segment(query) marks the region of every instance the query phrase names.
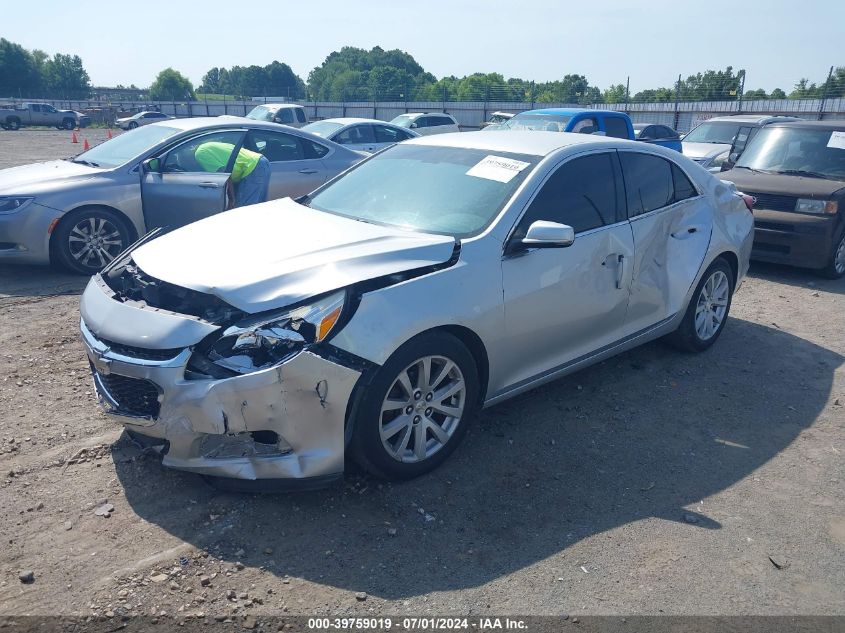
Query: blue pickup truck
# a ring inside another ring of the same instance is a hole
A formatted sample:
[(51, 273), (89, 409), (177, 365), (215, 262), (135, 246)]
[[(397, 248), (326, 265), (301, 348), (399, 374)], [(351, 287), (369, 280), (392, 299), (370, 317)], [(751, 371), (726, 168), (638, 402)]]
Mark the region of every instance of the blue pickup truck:
[[(497, 129), (502, 130), (531, 130), (596, 134), (639, 141), (630, 117), (623, 112), (582, 108), (546, 108), (521, 112), (502, 124), (488, 126), (485, 130)], [(681, 143), (679, 138), (642, 141), (664, 146), (681, 152)]]

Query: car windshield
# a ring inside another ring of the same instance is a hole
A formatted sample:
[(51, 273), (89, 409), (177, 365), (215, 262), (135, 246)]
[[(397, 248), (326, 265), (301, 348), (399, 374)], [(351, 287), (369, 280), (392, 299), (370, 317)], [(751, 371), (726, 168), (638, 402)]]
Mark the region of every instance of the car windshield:
[(413, 117), (409, 115), (399, 115), (389, 122), (395, 125), (408, 128), (413, 121)]
[(335, 122), (325, 121), (318, 121), (309, 124), (303, 127), (303, 131), (309, 132), (321, 137), (327, 137), (342, 127), (344, 125)]
[(312, 208), (368, 222), (457, 237), (468, 237), (481, 231), (493, 220), (519, 185), (541, 159), (537, 156), (458, 148), (399, 144), (373, 157), (314, 195), (307, 205)]
[(776, 173), (784, 173), (837, 180), (845, 180), (845, 131), (835, 131), (803, 128), (771, 127), (762, 130), (746, 148), (736, 163), (736, 167)]
[(274, 111), (267, 107), (262, 105), (254, 107), (246, 116), (246, 118), (262, 121), (272, 121)]
[(567, 124), (571, 120), (571, 116), (564, 115), (526, 114), (518, 114), (502, 124), (501, 129), (562, 132), (565, 131)]
[(121, 134), (76, 156), (72, 161), (98, 167), (116, 167), (124, 164), (151, 148), (163, 140), (177, 134), (182, 130), (164, 125), (154, 124), (135, 129)]
[(694, 142), (718, 144), (732, 144), (735, 137), (742, 124), (733, 122), (705, 122), (696, 127), (684, 137), (683, 142)]

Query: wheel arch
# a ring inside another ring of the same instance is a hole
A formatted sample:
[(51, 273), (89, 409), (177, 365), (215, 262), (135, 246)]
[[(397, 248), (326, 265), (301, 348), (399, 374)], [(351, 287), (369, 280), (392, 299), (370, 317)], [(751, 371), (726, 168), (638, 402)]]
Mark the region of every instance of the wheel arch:
[(129, 242), (130, 244), (137, 240), (139, 236), (134, 223), (124, 212), (117, 208), (107, 204), (87, 203), (74, 208), (64, 213), (55, 225), (50, 232), (49, 245), (48, 245), (50, 264), (58, 263), (56, 251), (57, 246), (55, 237), (59, 226), (70, 221), (75, 217), (88, 210), (107, 210), (117, 215), (124, 223), (129, 232), (130, 236)]
[(736, 254), (731, 251), (724, 251), (714, 258), (714, 261), (720, 257), (726, 260), (731, 269), (733, 277), (733, 284), (735, 289), (738, 280), (739, 268), (739, 260)]

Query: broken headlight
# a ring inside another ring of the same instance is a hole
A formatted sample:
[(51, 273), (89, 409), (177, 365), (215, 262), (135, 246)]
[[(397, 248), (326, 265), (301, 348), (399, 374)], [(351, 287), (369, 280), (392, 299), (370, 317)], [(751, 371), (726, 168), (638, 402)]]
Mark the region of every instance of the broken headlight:
[(243, 321), (226, 329), (206, 352), (207, 359), (220, 367), (241, 374), (249, 373), (280, 363), (298, 353), (305, 345), (324, 341), (333, 330), (341, 315), (345, 300), (345, 291), (339, 291), (314, 300), (306, 304)]

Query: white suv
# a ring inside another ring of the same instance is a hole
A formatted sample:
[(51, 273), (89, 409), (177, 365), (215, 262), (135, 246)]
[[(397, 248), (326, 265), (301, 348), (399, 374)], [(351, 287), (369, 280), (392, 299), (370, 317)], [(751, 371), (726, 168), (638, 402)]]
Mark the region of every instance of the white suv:
[(457, 121), (450, 115), (445, 113), (407, 113), (395, 117), (390, 123), (398, 126), (412, 129), (420, 135), (430, 135), (460, 131)]
[(308, 123), (307, 116), (303, 107), (295, 104), (273, 104), (269, 103), (256, 106), (245, 117), (256, 120), (274, 122), (297, 128), (301, 128)]

